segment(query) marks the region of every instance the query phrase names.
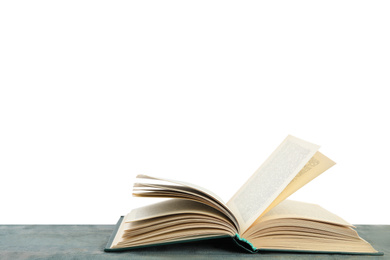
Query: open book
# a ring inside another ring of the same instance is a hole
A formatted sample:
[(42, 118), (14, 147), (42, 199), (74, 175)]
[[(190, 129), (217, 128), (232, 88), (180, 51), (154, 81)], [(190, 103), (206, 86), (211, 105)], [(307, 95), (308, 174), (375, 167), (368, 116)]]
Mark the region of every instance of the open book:
[(319, 152), (319, 146), (307, 142), (289, 135), (226, 204), (218, 196), (207, 190), (198, 186), (188, 183), (143, 175), (138, 175), (139, 182), (134, 184), (133, 195), (140, 197), (149, 197), (168, 198), (168, 200), (132, 210), (129, 214), (119, 220), (117, 226), (104, 251), (119, 251), (148, 246), (185, 242), (204, 239), (215, 239), (223, 237), (232, 237), (239, 247), (251, 252), (268, 251), (288, 251), (334, 253), (367, 254), (380, 254), (367, 242), (358, 235), (351, 224), (317, 205), (289, 200), (284, 200), (290, 195), (332, 166), (334, 162)]

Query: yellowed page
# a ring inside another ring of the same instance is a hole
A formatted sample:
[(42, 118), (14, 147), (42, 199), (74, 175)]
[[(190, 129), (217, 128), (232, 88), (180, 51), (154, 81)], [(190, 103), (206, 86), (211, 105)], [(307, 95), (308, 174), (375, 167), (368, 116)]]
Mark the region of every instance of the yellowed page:
[[(226, 204), (217, 195), (206, 189), (202, 187), (192, 184), (180, 181), (150, 176), (141, 174), (142, 175), (137, 175), (137, 178), (159, 183), (158, 185), (143, 183), (136, 183), (134, 186), (134, 190), (133, 195), (143, 197), (145, 197), (149, 195), (153, 197), (167, 197), (178, 198), (193, 199), (213, 207), (219, 210), (232, 220), (237, 229), (239, 229), (239, 225), (234, 215), (230, 210)], [(148, 191), (146, 186), (149, 186), (155, 188), (155, 192), (142, 192), (144, 191)], [(169, 185), (162, 185), (161, 182), (166, 182), (170, 183), (175, 184), (175, 186)]]
[(262, 216), (274, 207), (305, 185), (315, 178), (334, 165), (336, 163), (321, 153), (317, 151), (315, 154), (304, 167), (288, 185), (283, 191), (268, 207), (261, 215)]
[(237, 192), (229, 201), (227, 204), (239, 222), (240, 228), (240, 233), (243, 233), (279, 195), (313, 156), (320, 147), (316, 145), (289, 135), (271, 155)]
[(222, 205), (225, 205), (225, 203), (219, 196), (203, 187), (193, 184), (181, 181), (174, 180), (163, 178), (150, 176), (148, 175), (140, 174), (136, 176), (138, 177), (136, 178), (140, 178), (154, 180), (159, 181), (168, 182), (184, 186), (184, 187), (188, 187), (193, 189), (198, 190), (212, 197), (218, 202)]
[(123, 241), (122, 234), (123, 234), (126, 227), (126, 220), (128, 219), (129, 215), (130, 214), (127, 214), (122, 221), (113, 241), (110, 247), (110, 248), (114, 248), (119, 243)]
[[(110, 248), (116, 248), (126, 246), (134, 246), (138, 244), (148, 244), (152, 242), (149, 237), (154, 238), (158, 238), (156, 242), (162, 242), (167, 239), (172, 240), (188, 239), (194, 236), (206, 236), (229, 235), (233, 236), (238, 232), (234, 224), (225, 215), (211, 207), (195, 201), (179, 199), (169, 199), (169, 200), (134, 209), (127, 215), (121, 224), (113, 242)], [(137, 226), (140, 221), (149, 221), (149, 226), (142, 223), (143, 227)], [(162, 223), (160, 217), (166, 217)], [(128, 240), (129, 236), (132, 239)]]
[(184, 213), (189, 213), (202, 214), (216, 217), (222, 219), (227, 219), (227, 217), (218, 211), (211, 207), (195, 201), (190, 200), (176, 199), (170, 199), (165, 201), (134, 209), (129, 213), (126, 219), (126, 222), (129, 222), (142, 220), (164, 216), (169, 215)]
[(322, 222), (324, 222), (341, 225), (350, 226), (352, 227), (352, 225), (340, 217), (328, 211), (320, 206), (316, 204), (307, 203), (298, 201), (290, 200), (285, 200), (271, 210), (258, 220), (258, 224), (268, 220), (281, 219), (289, 218), (306, 219)]

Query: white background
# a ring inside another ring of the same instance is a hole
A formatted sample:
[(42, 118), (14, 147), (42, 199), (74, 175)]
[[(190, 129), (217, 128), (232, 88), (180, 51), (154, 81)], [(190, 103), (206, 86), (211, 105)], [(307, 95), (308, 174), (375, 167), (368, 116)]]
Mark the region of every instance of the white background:
[(294, 194), (291, 198), (316, 203), (355, 224), (390, 224), (389, 199), (390, 93), (390, 3), (385, 1), (196, 1), (1, 1), (0, 6), (0, 224), (89, 224), (113, 224), (132, 208), (151, 201), (130, 197), (135, 175), (141, 173), (182, 180), (201, 185), (219, 194), (226, 202), (288, 134), (321, 145), (320, 150), (338, 164)]

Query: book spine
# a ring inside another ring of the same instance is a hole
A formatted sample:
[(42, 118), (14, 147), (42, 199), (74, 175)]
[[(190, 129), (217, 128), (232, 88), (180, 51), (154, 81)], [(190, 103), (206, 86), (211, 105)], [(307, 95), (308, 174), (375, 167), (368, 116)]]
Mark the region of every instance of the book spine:
[(233, 239), (237, 245), (249, 252), (252, 253), (257, 253), (258, 250), (254, 245), (244, 238), (240, 237), (238, 233), (237, 232), (233, 238)]

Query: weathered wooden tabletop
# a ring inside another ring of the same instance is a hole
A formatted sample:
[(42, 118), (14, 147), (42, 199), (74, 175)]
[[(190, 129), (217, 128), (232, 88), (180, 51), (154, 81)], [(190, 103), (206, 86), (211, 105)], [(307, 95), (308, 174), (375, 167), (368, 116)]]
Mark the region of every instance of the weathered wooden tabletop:
[(300, 254), (276, 253), (254, 254), (246, 253), (239, 250), (234, 246), (231, 240), (227, 240), (215, 241), (211, 240), (180, 244), (140, 249), (126, 252), (114, 253), (106, 253), (103, 250), (114, 228), (114, 225), (0, 225), (0, 259), (90, 259), (177, 259), (251, 259), (262, 258), (285, 259), (380, 259), (390, 259), (390, 225), (356, 225), (358, 233), (378, 250), (385, 253), (383, 256), (364, 256), (348, 255), (326, 254)]

